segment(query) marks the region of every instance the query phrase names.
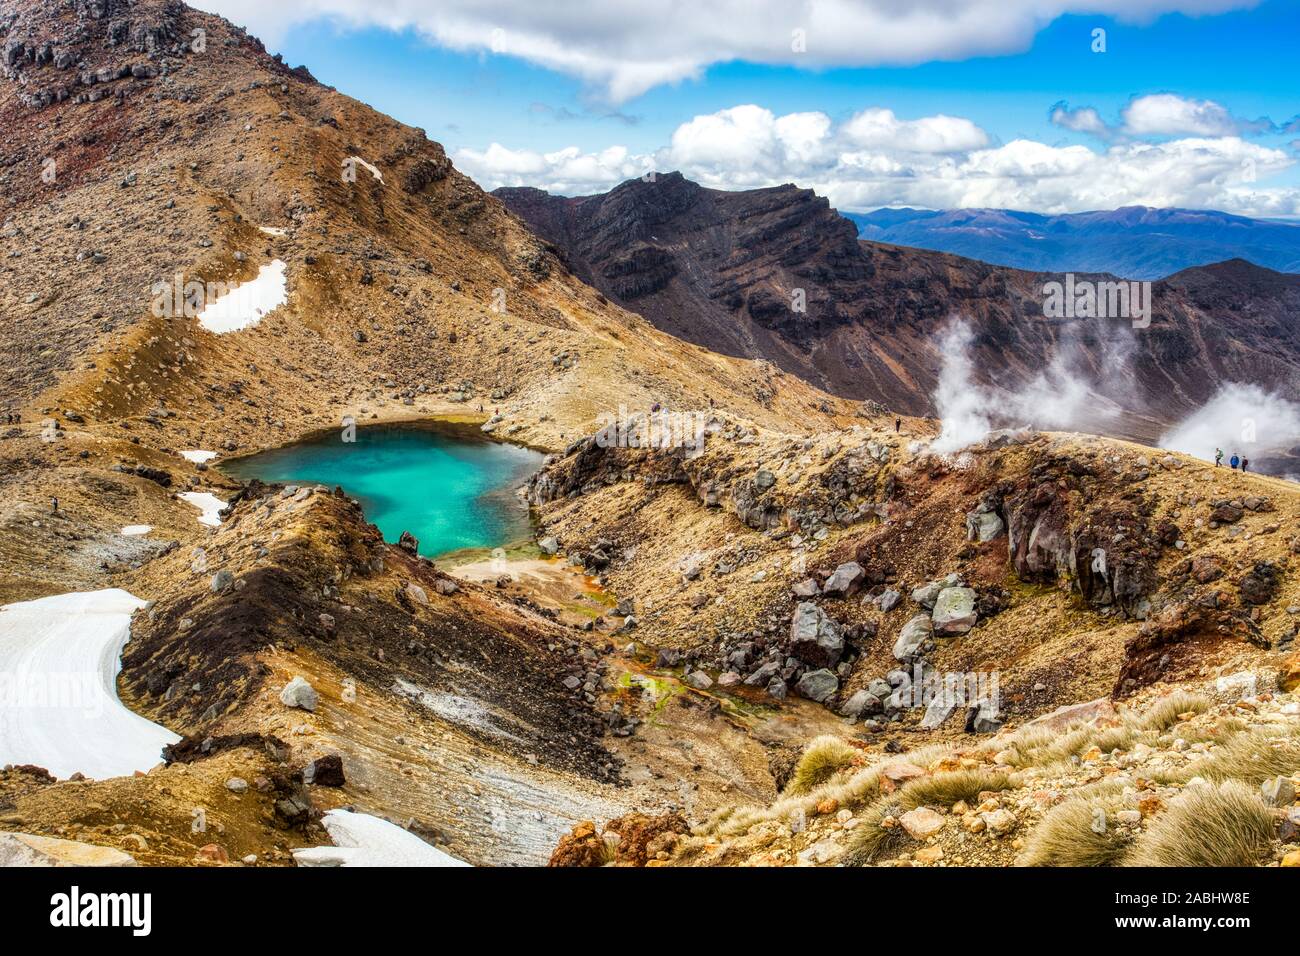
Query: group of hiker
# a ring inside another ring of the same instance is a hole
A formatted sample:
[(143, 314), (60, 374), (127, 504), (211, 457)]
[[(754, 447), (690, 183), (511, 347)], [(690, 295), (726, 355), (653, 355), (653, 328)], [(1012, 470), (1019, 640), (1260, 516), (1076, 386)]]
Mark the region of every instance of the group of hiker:
[[(1244, 472), (1248, 470), (1249, 458), (1239, 457), (1235, 452), (1228, 461), (1232, 469), (1239, 469)], [(1222, 464), (1224, 453), (1222, 449), (1216, 447), (1215, 462), (1216, 467)]]

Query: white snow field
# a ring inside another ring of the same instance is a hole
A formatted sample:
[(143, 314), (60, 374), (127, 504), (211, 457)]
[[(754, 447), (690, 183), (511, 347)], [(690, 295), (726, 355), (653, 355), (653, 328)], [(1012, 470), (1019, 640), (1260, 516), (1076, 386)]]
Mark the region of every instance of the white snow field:
[(124, 536), (141, 536), (146, 535), (153, 530), (153, 526), (149, 525), (128, 525), (121, 529), (120, 534)]
[(336, 845), (331, 847), (315, 847), (292, 851), (296, 864), (305, 867), (464, 867), (470, 865), (447, 854), (392, 823), (371, 815), (336, 809), (325, 813), (322, 822)]
[(76, 592), (0, 607), (0, 764), (30, 764), (43, 767), (61, 779), (78, 772), (97, 780), (147, 770), (161, 762), (161, 748), (180, 739), (177, 735), (126, 709), (117, 696), (116, 679), (121, 667), (121, 652), (130, 637), (130, 615), (146, 603), (122, 589)]
[(214, 451), (194, 449), (196, 450), (185, 450), (180, 452), (181, 456), (189, 462), (199, 464), (205, 463), (217, 457), (218, 453)]
[(238, 331), (256, 324), (267, 314), (285, 303), (287, 297), (286, 292), (285, 262), (277, 259), (260, 268), (257, 278), (237, 286), (207, 305), (197, 317), (201, 327), (218, 334), (223, 334)]
[(202, 524), (212, 527), (219, 527), (221, 522), (219, 512), (226, 507), (226, 503), (209, 492), (181, 492), (177, 497), (202, 511), (197, 520)]

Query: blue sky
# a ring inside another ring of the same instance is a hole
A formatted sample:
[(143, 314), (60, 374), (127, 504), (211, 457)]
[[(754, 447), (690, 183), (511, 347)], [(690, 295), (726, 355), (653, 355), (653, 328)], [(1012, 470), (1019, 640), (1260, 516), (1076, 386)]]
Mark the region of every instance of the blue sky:
[[(236, 0), (205, 4), (260, 33), (291, 64), (305, 63), (319, 79), (407, 123), (422, 127), (483, 185), (527, 184), (569, 193), (599, 191), (648, 168), (679, 168), (712, 186), (738, 188), (792, 180), (828, 193), (839, 206), (993, 204), (1052, 211), (1130, 204), (1217, 206), (1254, 215), (1300, 215), (1300, 171), (1294, 162), (1300, 133), (1282, 128), (1300, 113), (1300, 81), (1293, 66), (1295, 38), (1300, 37), (1300, 4), (1274, 0), (1216, 14), (1150, 16), (1143, 23), (1067, 13), (1043, 23), (1007, 18), (980, 41), (995, 54), (963, 50), (960, 34), (936, 61), (923, 46), (906, 65), (873, 62), (890, 59), (888, 48), (854, 59), (852, 37), (829, 44), (809, 30), (806, 55), (782, 55), (790, 31), (783, 23), (720, 47), (708, 24), (677, 23), (651, 35), (645, 24), (630, 24), (622, 37), (616, 19), (584, 30), (535, 12), (513, 16), (500, 0), (486, 26), (468, 28), (407, 11), (401, 0), (382, 0), (353, 10), (348, 0), (288, 0), (304, 7), (258, 30), (257, 15)], [(936, 146), (923, 129), (907, 126), (943, 116), (959, 118), (974, 126)], [(1248, 6), (1250, 0), (1148, 0), (1152, 9)], [(1064, 102), (1073, 110), (1092, 108), (1105, 127), (1052, 119), (1052, 106)], [(1031, 0), (970, 0), (971, 16), (987, 19)], [(628, 60), (644, 53), (650, 80), (620, 76), (619, 49)], [(474, 38), (494, 22), (512, 34), (504, 41)], [(882, 110), (889, 116), (871, 115), (867, 137), (852, 120), (865, 110)], [(870, 18), (885, 0), (859, 0), (860, 16)], [(1105, 53), (1093, 52), (1093, 30), (1105, 29)], [(1146, 99), (1128, 124), (1120, 115), (1135, 99)], [(1248, 123), (1267, 117), (1275, 127), (1259, 130)], [(397, 30), (366, 23), (367, 19), (406, 26)], [(1236, 182), (1234, 168), (1251, 170)]]

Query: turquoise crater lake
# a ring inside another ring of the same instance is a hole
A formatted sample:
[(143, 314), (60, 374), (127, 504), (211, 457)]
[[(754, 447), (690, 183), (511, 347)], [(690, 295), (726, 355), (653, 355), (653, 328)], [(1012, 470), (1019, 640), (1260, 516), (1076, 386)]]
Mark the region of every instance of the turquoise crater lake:
[(434, 557), (458, 550), (501, 546), (531, 537), (528, 508), (515, 491), (542, 464), (543, 456), (532, 450), (476, 437), (473, 430), (448, 426), (364, 426), (355, 431), (355, 442), (341, 441), (342, 430), (297, 444), (222, 463), (219, 468), (231, 477), (284, 483), (338, 486), (361, 503), (368, 520), (378, 526), (387, 541), (396, 542), (404, 530), (418, 538), (420, 555)]

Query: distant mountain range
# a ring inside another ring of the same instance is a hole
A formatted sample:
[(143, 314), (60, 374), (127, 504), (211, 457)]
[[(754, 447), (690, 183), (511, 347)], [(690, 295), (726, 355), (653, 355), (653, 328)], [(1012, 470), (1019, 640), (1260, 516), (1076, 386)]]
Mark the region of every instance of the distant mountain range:
[[(1153, 283), (1151, 326), (1135, 334), (1108, 322), (1044, 318), (1044, 284), (1061, 278), (1060, 272), (1019, 270), (944, 253), (858, 239), (856, 227), (812, 191), (791, 185), (746, 191), (709, 190), (674, 173), (660, 173), (654, 182), (631, 180), (604, 194), (569, 198), (530, 188), (500, 188), (493, 193), (555, 249), (575, 275), (668, 333), (722, 354), (765, 360), (836, 395), (877, 401), (906, 414), (935, 414), (933, 399), (944, 358), (938, 349), (939, 332), (960, 316), (977, 331), (973, 349), (977, 375), (988, 384), (1015, 392), (1033, 383), (1054, 356), (1066, 355), (1097, 379), (1113, 379), (1094, 402), (1100, 418), (1084, 429), (1149, 440), (1205, 403), (1224, 382), (1250, 382), (1300, 400), (1300, 275), (1282, 274), (1239, 259), (1188, 269)], [(1132, 344), (1129, 359), (1117, 364), (1113, 350), (1123, 341)]]
[(1279, 272), (1300, 273), (1300, 223), (1246, 218), (1211, 210), (1164, 209), (1137, 206), (1112, 210), (1052, 216), (1001, 209), (964, 209), (933, 211), (908, 208), (887, 208), (864, 214), (843, 213), (857, 225), (862, 239), (955, 254), (994, 264), (1041, 272), (1105, 272), (1131, 279), (1159, 279), (1188, 268), (1239, 258)]

